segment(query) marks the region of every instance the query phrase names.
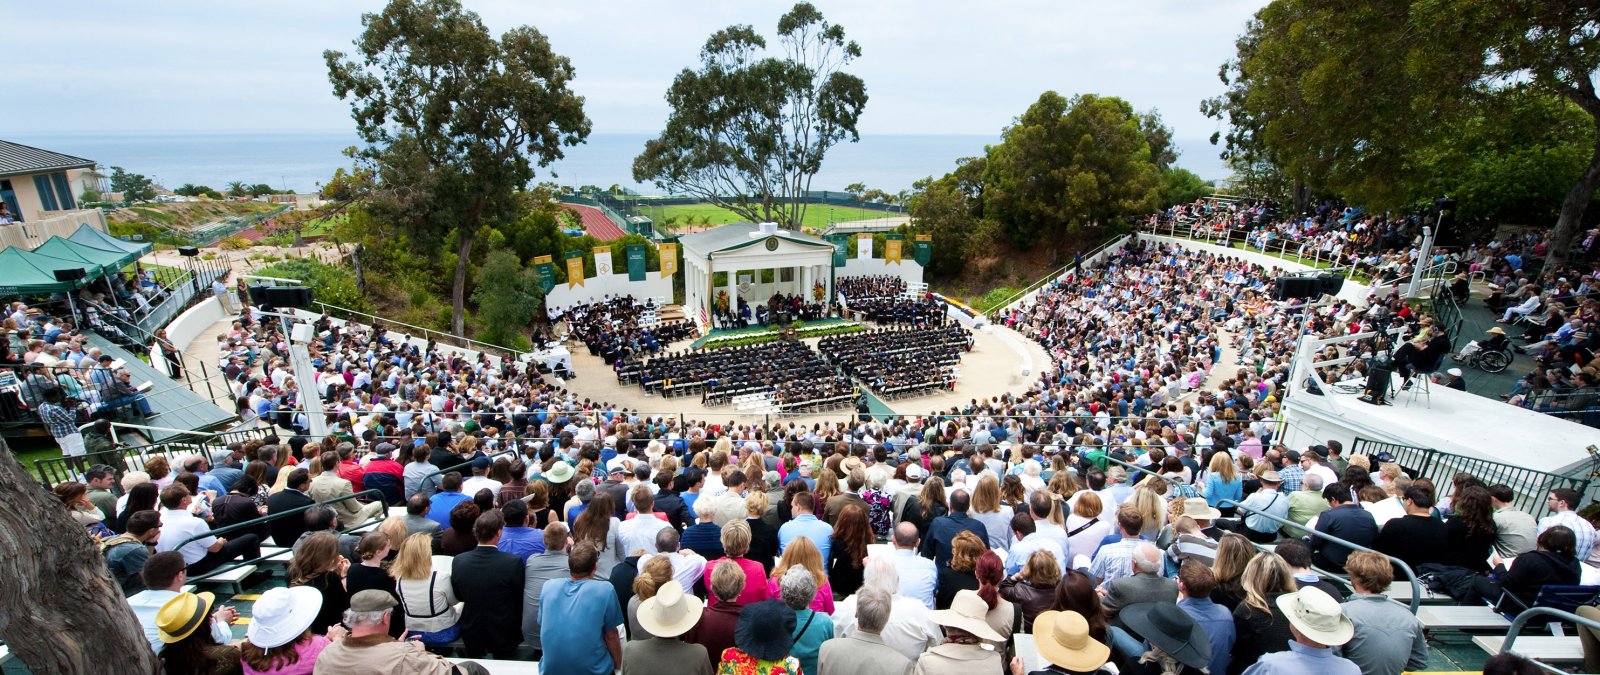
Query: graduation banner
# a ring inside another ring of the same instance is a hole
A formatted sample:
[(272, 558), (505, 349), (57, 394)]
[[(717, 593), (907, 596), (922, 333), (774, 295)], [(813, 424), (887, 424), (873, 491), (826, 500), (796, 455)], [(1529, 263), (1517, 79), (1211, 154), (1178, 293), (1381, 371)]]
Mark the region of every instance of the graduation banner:
[(554, 272), (552, 256), (547, 255), (539, 256), (534, 259), (535, 268), (539, 286), (542, 292), (547, 294), (555, 287), (556, 283)]
[(846, 264), (847, 258), (847, 248), (848, 240), (847, 235), (829, 235), (828, 239), (834, 246), (833, 267), (842, 267)]
[(902, 259), (902, 251), (903, 239), (902, 235), (895, 233), (886, 234), (885, 260), (889, 263), (900, 264)]
[(873, 234), (864, 232), (857, 235), (857, 257), (863, 259), (868, 259), (872, 258)]
[(566, 258), (568, 281), (568, 285), (569, 289), (576, 286), (581, 286), (585, 284), (584, 260), (584, 252), (575, 250), (566, 252)]
[(660, 272), (661, 278), (668, 278), (675, 274), (677, 270), (677, 243), (662, 243), (658, 245), (658, 249), (660, 256)]
[(920, 265), (925, 267), (929, 265), (931, 261), (931, 235), (927, 234), (919, 234), (915, 235), (914, 248), (914, 259)]
[(643, 244), (631, 244), (625, 247), (629, 281), (644, 281), (647, 275), (646, 264), (646, 250)]
[(611, 248), (608, 246), (597, 246), (593, 248), (593, 253), (595, 260), (595, 265), (597, 272), (597, 276), (607, 276), (614, 273), (611, 254)]

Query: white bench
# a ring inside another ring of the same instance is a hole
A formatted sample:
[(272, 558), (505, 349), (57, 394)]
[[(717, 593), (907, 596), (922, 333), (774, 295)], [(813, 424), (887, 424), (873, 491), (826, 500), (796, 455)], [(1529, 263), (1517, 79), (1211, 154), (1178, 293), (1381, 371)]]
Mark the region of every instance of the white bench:
[[(1408, 606), (1412, 596), (1412, 587), (1408, 581), (1398, 580), (1393, 583), (1385, 594), (1390, 598)], [(1430, 604), (1449, 604), (1455, 601), (1446, 594), (1436, 594), (1425, 586), (1420, 586), (1422, 595), (1418, 597), (1419, 604), (1425, 605)]]
[(1493, 629), (1504, 630), (1510, 628), (1510, 621), (1488, 606), (1425, 606), (1418, 609), (1417, 617), (1425, 629), (1433, 629), (1448, 628), (1460, 630), (1482, 630)]
[[(1549, 663), (1566, 662), (1582, 662), (1583, 656), (1580, 638), (1576, 637), (1519, 636), (1513, 645), (1512, 652), (1524, 657)], [(1475, 636), (1472, 642), (1491, 655), (1500, 653), (1506, 636)]]
[(233, 585), (235, 594), (242, 593), (242, 581), (256, 571), (256, 565), (242, 565), (215, 574), (206, 578), (193, 580), (197, 584), (220, 585)]
[(291, 549), (286, 547), (262, 546), (260, 551), (264, 557), (270, 556), (260, 564), (274, 564), (289, 565), (292, 559)]
[(539, 675), (539, 663), (535, 661), (518, 661), (481, 659), (449, 658), (451, 662), (458, 663), (465, 661), (472, 661), (482, 666), (493, 675)]

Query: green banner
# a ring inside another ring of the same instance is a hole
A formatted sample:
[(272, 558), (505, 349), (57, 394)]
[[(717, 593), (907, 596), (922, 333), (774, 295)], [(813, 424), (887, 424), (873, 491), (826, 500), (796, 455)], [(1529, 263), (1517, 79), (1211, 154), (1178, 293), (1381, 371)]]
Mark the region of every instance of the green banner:
[(554, 268), (551, 256), (545, 255), (534, 258), (536, 274), (538, 278), (539, 287), (543, 293), (547, 294), (556, 286), (556, 279), (554, 275)]
[(834, 234), (827, 237), (834, 247), (833, 262), (834, 267), (842, 267), (846, 264), (847, 258), (847, 247), (850, 241), (849, 235)]
[(925, 267), (929, 265), (931, 261), (931, 235), (921, 234), (915, 236), (914, 247), (914, 259), (920, 265)]
[(646, 247), (641, 244), (632, 244), (625, 247), (629, 281), (644, 281), (647, 275), (646, 264)]

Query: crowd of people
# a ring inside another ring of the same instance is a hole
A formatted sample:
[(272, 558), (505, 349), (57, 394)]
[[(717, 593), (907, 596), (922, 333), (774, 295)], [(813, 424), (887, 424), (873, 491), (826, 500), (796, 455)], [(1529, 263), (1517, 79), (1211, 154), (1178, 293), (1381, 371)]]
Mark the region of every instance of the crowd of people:
[(836, 365), (849, 377), (854, 378), (881, 395), (891, 397), (921, 394), (929, 391), (953, 389), (958, 375), (957, 370), (962, 354), (972, 348), (973, 340), (969, 330), (955, 324), (933, 327), (887, 328), (822, 338), (817, 347), (827, 361)]
[(849, 394), (854, 386), (807, 346), (797, 341), (784, 340), (709, 350), (666, 354), (643, 363), (638, 378), (646, 392), (660, 391), (665, 397), (700, 392), (702, 404), (717, 405), (727, 403), (731, 397), (746, 394), (768, 393), (781, 405), (796, 406)]
[(907, 324), (916, 326), (941, 325), (947, 321), (945, 305), (927, 293), (909, 294), (906, 280), (896, 275), (866, 275), (839, 278), (834, 286), (844, 313), (872, 321), (880, 325)]
[(671, 321), (657, 321), (654, 325), (640, 326), (641, 316), (662, 309), (653, 306), (653, 301), (640, 302), (630, 296), (620, 296), (589, 303), (581, 303), (565, 309), (556, 319), (566, 323), (569, 337), (582, 342), (593, 356), (601, 357), (607, 365), (630, 361), (658, 353), (674, 342), (692, 337), (697, 333), (694, 324), (686, 319)]

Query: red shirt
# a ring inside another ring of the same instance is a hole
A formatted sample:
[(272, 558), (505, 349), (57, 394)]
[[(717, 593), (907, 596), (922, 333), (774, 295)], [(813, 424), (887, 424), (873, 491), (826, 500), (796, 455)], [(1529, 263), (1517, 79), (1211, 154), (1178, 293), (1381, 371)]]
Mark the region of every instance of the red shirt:
[(336, 472), (339, 477), (350, 481), (355, 492), (360, 492), (364, 490), (363, 477), (367, 471), (360, 464), (352, 460), (342, 460), (339, 464)]
[(369, 460), (364, 469), (363, 475), (373, 473), (380, 473), (389, 474), (399, 477), (403, 477), (404, 470), (402, 465), (393, 459), (380, 458)]

